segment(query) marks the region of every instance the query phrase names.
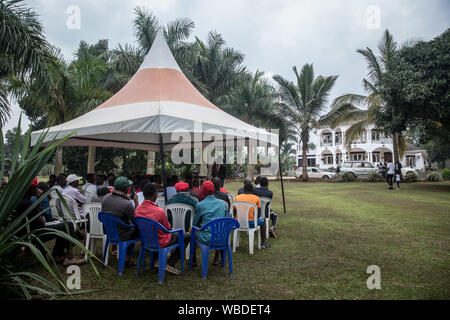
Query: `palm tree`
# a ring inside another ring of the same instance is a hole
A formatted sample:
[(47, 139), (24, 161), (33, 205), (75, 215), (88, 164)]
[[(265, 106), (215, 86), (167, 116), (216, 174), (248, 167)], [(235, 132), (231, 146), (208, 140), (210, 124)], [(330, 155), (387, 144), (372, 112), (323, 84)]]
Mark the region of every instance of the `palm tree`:
[(252, 125), (257, 125), (261, 126), (269, 118), (268, 115), (273, 107), (275, 95), (275, 90), (264, 77), (264, 72), (257, 70), (254, 74), (250, 73), (245, 73), (238, 85), (230, 94), (225, 96), (221, 99), (219, 99), (219, 103), (225, 111), (240, 119)]
[[(92, 56), (87, 49), (80, 48), (76, 54), (77, 58), (70, 64), (66, 62), (60, 53), (59, 49), (53, 49), (53, 55), (56, 61), (56, 67), (50, 70), (50, 82), (48, 85), (48, 90), (43, 91), (38, 89), (42, 84), (38, 81), (29, 81), (15, 82), (14, 86), (9, 88), (12, 93), (18, 98), (19, 106), (30, 114), (37, 113), (46, 117), (46, 126), (61, 124), (85, 113), (91, 110), (109, 98), (111, 93), (99, 85), (100, 81), (108, 69), (105, 61), (98, 57)], [(62, 147), (58, 146), (56, 156), (55, 171), (56, 175), (62, 171)]]
[(287, 120), (299, 135), (302, 143), (303, 167), (302, 177), (304, 182), (308, 180), (307, 171), (307, 154), (310, 131), (314, 128), (318, 126), (318, 120), (325, 106), (329, 94), (337, 79), (337, 76), (330, 76), (326, 77), (320, 76), (314, 78), (313, 64), (305, 64), (299, 74), (295, 65), (293, 68), (297, 81), (297, 85), (276, 74), (273, 78), (279, 85), (279, 101), (276, 103), (279, 114)]
[(49, 78), (48, 67), (53, 63), (53, 58), (48, 49), (50, 47), (43, 34), (43, 29), (38, 17), (37, 13), (27, 8), (21, 4), (22, 0), (2, 0), (0, 3), (0, 125), (3, 125), (10, 116), (10, 107), (7, 89), (10, 83), (11, 77), (17, 77), (21, 79), (39, 79), (41, 85), (38, 89), (45, 90), (44, 86), (49, 83)]
[(195, 42), (190, 48), (190, 52), (191, 56), (185, 55), (189, 58), (192, 71), (191, 80), (193, 77), (193, 83), (208, 100), (215, 104), (219, 104), (219, 100), (226, 95), (230, 94), (233, 89), (240, 83), (243, 76), (245, 79), (245, 69), (242, 65), (244, 55), (230, 47), (225, 47), (226, 44), (221, 35), (214, 31), (210, 31), (206, 43), (202, 41), (197, 37)]
[[(370, 48), (356, 50), (366, 59), (369, 71), (367, 79), (363, 79), (363, 86), (368, 95), (350, 94), (346, 94), (336, 98), (332, 103), (330, 112), (319, 121), (323, 125), (329, 125), (333, 128), (343, 123), (350, 122), (355, 122), (346, 130), (345, 137), (345, 147), (350, 150), (350, 144), (354, 140), (361, 134), (365, 132), (368, 126), (376, 123), (377, 115), (385, 105), (380, 92), (384, 74), (388, 72), (392, 57), (397, 49), (397, 45), (392, 36), (387, 29), (383, 37), (377, 45), (380, 53), (377, 57)], [(406, 150), (406, 138), (399, 132), (387, 132), (392, 135), (393, 145), (394, 162), (399, 159), (399, 155), (402, 156)]]

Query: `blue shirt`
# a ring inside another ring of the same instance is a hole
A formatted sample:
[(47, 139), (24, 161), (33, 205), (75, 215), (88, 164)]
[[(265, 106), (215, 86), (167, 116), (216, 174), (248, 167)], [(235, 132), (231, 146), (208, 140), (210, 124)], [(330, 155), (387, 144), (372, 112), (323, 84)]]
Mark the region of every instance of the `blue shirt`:
[[(220, 218), (229, 217), (225, 202), (217, 198), (213, 195), (207, 195), (196, 207), (194, 217), (193, 226), (201, 227), (212, 220)], [(198, 236), (198, 240), (203, 244), (208, 245), (210, 241), (211, 237), (211, 232), (209, 227), (205, 231), (197, 232)]]
[(174, 186), (168, 186), (167, 188), (166, 186), (167, 194), (167, 199), (168, 199), (177, 194), (177, 192)]
[[(42, 199), (40, 204), (41, 208), (41, 211), (44, 210), (43, 214), (46, 220), (47, 221), (51, 221), (53, 220), (49, 203), (48, 197), (46, 197)], [(37, 200), (37, 198), (38, 197), (34, 196), (32, 197), (31, 198), (32, 203), (33, 202)]]

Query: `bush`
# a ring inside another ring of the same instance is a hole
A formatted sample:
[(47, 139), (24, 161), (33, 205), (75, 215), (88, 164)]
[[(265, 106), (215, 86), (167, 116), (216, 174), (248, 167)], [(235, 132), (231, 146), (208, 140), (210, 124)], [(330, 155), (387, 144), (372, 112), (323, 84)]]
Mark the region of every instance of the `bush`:
[(368, 181), (371, 182), (379, 182), (384, 181), (384, 178), (377, 172), (371, 172), (368, 176)]
[(347, 172), (343, 174), (341, 178), (341, 182), (350, 182), (355, 181), (355, 177), (353, 173), (349, 172)]
[(429, 174), (427, 178), (430, 181), (435, 182), (439, 182), (441, 180), (440, 177), (439, 172), (433, 172), (429, 173)]
[(446, 168), (444, 168), (442, 172), (442, 178), (445, 180), (450, 180), (450, 169)]
[(408, 172), (404, 177), (404, 180), (403, 180), (405, 183), (416, 182), (418, 181), (418, 177), (416, 173), (412, 172)]

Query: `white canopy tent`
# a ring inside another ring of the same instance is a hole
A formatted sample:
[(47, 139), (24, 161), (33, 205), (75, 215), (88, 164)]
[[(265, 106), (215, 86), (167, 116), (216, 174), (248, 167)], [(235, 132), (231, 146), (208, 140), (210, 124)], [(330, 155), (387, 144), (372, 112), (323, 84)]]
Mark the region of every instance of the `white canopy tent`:
[(61, 146), (84, 146), (107, 147), (135, 149), (161, 152), (170, 150), (179, 143), (179, 136), (189, 137), (183, 143), (206, 145), (211, 142), (227, 142), (244, 140), (248, 144), (278, 148), (279, 143), (277, 135), (250, 125), (228, 114), (207, 100), (190, 82), (183, 73), (174, 58), (164, 38), (163, 31), (159, 31), (152, 46), (139, 69), (124, 87), (108, 100), (88, 113), (65, 123), (32, 133), (31, 144), (34, 145), (43, 131), (49, 130), (43, 143), (61, 139), (72, 133), (72, 137), (63, 142)]

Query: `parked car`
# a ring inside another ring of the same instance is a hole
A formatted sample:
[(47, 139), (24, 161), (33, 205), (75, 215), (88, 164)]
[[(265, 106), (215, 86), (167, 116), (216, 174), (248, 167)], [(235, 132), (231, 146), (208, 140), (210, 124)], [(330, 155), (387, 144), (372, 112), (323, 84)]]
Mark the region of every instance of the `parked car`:
[(417, 175), (418, 175), (418, 171), (416, 169), (409, 167), (402, 167), (401, 170), (403, 176), (410, 172), (412, 172), (416, 174)]
[(375, 172), (379, 172), (379, 168), (366, 161), (346, 161), (340, 166), (338, 168), (339, 175), (341, 175), (347, 172), (349, 172), (353, 174), (355, 178), (361, 176), (368, 176), (370, 173)]
[[(316, 167), (307, 167), (307, 173), (309, 178), (316, 179), (322, 179), (326, 180), (328, 179), (332, 179), (336, 177), (336, 173), (332, 172), (323, 171), (320, 169)], [(303, 168), (301, 167), (296, 170), (295, 175), (298, 178), (302, 178)]]

